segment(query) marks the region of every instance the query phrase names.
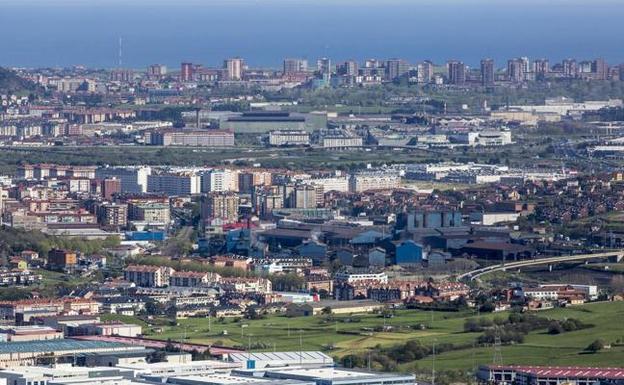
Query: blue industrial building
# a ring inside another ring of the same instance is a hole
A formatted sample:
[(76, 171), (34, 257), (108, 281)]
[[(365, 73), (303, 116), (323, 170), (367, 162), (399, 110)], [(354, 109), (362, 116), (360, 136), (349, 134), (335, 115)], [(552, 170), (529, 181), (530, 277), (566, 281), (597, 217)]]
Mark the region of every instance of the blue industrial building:
[(423, 246), (411, 240), (404, 241), (396, 247), (396, 253), (395, 260), (396, 264), (400, 265), (404, 265), (415, 264), (422, 262), (423, 258)]

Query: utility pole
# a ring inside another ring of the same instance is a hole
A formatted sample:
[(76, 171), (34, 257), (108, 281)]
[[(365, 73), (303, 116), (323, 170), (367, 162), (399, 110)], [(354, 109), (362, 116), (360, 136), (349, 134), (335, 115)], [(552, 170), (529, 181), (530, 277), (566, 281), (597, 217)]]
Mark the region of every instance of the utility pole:
[(436, 348), (436, 341), (434, 340), (432, 347), (432, 380), (431, 384), (434, 385), (435, 385), (435, 377), (436, 375), (435, 370), (435, 366)]
[[(247, 359), (248, 364), (251, 360), (251, 335), (248, 335), (248, 341), (247, 358)], [(243, 344), (245, 343), (243, 342), (242, 342)]]
[(119, 36), (118, 47), (119, 48), (118, 53), (118, 65), (120, 69), (122, 66), (122, 36)]
[(299, 332), (299, 342), (300, 346), (299, 357), (299, 361), (300, 367), (302, 364), (302, 356), (303, 352), (302, 343), (302, 336), (303, 330), (300, 329)]

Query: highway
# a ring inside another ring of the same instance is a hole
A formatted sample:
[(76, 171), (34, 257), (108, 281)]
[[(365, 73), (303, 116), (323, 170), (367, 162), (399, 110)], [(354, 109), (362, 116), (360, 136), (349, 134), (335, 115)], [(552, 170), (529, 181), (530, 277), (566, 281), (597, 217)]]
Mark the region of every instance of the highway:
[(459, 275), (457, 280), (473, 280), (483, 275), (499, 271), (504, 271), (523, 267), (547, 264), (554, 264), (566, 262), (583, 261), (593, 259), (600, 259), (612, 257), (616, 257), (619, 261), (624, 255), (624, 250), (618, 250), (614, 251), (586, 254), (571, 255), (563, 256), (540, 258), (536, 259), (517, 261), (506, 263), (502, 263), (497, 265), (493, 265), (478, 269)]

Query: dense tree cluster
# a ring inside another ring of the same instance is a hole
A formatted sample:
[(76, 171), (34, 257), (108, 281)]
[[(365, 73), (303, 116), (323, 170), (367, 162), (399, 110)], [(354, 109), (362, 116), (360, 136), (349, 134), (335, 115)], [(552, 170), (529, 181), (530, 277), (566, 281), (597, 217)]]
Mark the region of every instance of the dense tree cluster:
[(548, 333), (553, 335), (560, 334), (566, 332), (574, 331), (583, 329), (593, 326), (584, 323), (581, 321), (573, 318), (569, 318), (562, 321), (556, 320), (551, 321), (548, 327)]
[(77, 251), (87, 254), (92, 254), (101, 252), (106, 248), (113, 247), (119, 245), (119, 239), (116, 237), (110, 237), (103, 240), (90, 240), (59, 237), (47, 235), (39, 231), (27, 231), (6, 226), (3, 226), (0, 232), (0, 256), (5, 258), (25, 250), (33, 250), (38, 252), (41, 256), (45, 257), (50, 250), (56, 248)]

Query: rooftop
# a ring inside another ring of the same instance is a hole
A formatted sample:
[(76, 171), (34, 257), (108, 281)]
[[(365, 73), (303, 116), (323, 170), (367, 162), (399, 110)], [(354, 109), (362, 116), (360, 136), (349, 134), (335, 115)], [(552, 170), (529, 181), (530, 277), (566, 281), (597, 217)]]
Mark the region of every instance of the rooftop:
[(624, 367), (619, 368), (607, 367), (603, 368), (595, 367), (561, 366), (550, 367), (540, 366), (512, 366), (488, 366), (489, 369), (494, 370), (511, 370), (543, 377), (559, 377), (557, 378), (569, 377), (601, 378), (615, 380), (624, 380)]
[(291, 352), (270, 352), (240, 353), (231, 353), (229, 356), (230, 361), (235, 362), (245, 362), (249, 360), (260, 361), (288, 361), (311, 360), (326, 362), (329, 364), (333, 363), (333, 359), (324, 353), (317, 351), (302, 351), (300, 352), (295, 351)]
[(58, 339), (56, 340), (33, 341), (19, 342), (8, 342), (0, 343), (0, 354), (17, 353), (44, 352), (55, 352), (57, 353), (65, 351), (100, 349), (132, 348), (131, 346), (124, 344), (112, 342), (66, 339)]

